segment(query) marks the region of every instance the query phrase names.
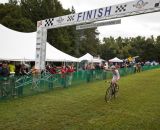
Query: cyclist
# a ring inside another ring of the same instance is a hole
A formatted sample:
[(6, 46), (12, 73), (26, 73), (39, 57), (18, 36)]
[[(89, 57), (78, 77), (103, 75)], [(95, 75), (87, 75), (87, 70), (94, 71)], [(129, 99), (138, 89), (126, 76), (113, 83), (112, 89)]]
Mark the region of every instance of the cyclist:
[(114, 65), (112, 66), (108, 69), (104, 69), (108, 71), (112, 71), (113, 76), (112, 79), (111, 83), (113, 86), (117, 86), (117, 82), (120, 78), (120, 75), (118, 70)]

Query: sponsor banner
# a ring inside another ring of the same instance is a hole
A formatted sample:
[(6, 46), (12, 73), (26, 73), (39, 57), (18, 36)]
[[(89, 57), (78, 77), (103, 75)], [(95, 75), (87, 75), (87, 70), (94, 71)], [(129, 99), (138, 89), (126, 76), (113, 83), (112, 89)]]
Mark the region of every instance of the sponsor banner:
[(44, 27), (48, 29), (51, 28), (55, 28), (67, 26), (81, 24), (85, 23), (89, 23), (97, 21), (106, 20), (115, 18), (119, 18), (128, 16), (141, 14), (153, 12), (158, 11), (160, 11), (160, 0), (136, 0), (134, 1), (128, 2), (111, 6), (107, 6), (102, 8), (95, 9), (87, 11), (74, 14), (67, 15), (54, 18), (46, 19), (39, 23), (39, 26)]
[(46, 44), (47, 34), (47, 30), (44, 28), (43, 28), (41, 23), (43, 22), (39, 21), (37, 23), (37, 32), (36, 47), (36, 51), (35, 64), (35, 68), (39, 70), (41, 70), (45, 69), (45, 65), (46, 53)]
[(110, 25), (121, 24), (121, 20), (120, 19), (118, 20), (106, 21), (104, 22), (94, 23), (82, 25), (76, 26), (76, 30), (78, 30), (90, 28), (94, 28), (100, 26), (105, 26)]

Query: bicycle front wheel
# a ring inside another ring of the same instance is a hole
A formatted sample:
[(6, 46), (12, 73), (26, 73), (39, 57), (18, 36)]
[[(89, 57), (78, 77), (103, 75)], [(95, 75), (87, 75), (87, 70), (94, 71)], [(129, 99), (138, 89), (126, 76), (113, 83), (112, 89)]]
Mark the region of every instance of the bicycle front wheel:
[(110, 86), (106, 91), (105, 98), (106, 103), (107, 102), (111, 100), (112, 96), (112, 88)]

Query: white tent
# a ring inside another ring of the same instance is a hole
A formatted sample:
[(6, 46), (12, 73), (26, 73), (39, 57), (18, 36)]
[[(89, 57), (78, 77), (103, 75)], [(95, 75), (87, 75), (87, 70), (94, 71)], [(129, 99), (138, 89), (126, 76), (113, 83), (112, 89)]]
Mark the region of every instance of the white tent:
[[(35, 61), (36, 49), (36, 32), (30, 33), (24, 33), (15, 31), (7, 28), (0, 24), (0, 60), (4, 60), (21, 61)], [(55, 48), (48, 43), (46, 43), (46, 61), (64, 61), (77, 62), (78, 60), (78, 58), (73, 57)]]
[(95, 56), (93, 59), (93, 63), (101, 63), (102, 61), (106, 61), (104, 60), (99, 58), (95, 58)]
[(76, 58), (65, 53), (59, 50), (47, 43), (46, 49), (47, 47), (46, 53), (47, 51), (46, 56), (46, 61), (56, 61), (59, 62), (57, 61), (71, 62), (78, 62), (78, 58)]
[(94, 61), (93, 60), (93, 56), (90, 54), (88, 53), (84, 55), (78, 59), (80, 62), (84, 60), (86, 60), (90, 62)]
[(118, 59), (120, 58), (115, 57), (115, 58), (109, 60), (109, 62), (123, 62), (123, 60)]

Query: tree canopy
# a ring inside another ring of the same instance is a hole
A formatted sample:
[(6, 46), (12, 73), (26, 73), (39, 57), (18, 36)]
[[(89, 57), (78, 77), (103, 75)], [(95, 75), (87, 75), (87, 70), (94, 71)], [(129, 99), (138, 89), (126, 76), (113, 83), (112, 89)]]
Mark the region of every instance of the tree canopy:
[[(140, 56), (141, 60), (160, 60), (160, 35), (156, 38), (152, 36), (148, 38), (142, 37), (141, 36), (129, 38), (124, 38), (120, 37), (116, 38), (110, 37), (105, 37), (103, 40), (103, 44), (97, 37), (99, 34), (96, 28), (89, 29), (83, 30), (76, 30), (76, 26), (69, 26), (71, 27), (66, 27), (55, 29), (48, 30), (47, 39), (48, 42), (55, 47), (60, 50), (74, 56), (79, 57), (87, 53), (89, 53), (94, 56), (100, 55), (102, 58), (107, 60), (117, 56), (117, 57), (122, 58), (126, 58), (130, 56), (136, 56), (136, 55)], [(32, 32), (36, 31), (36, 27), (37, 21), (49, 18), (52, 18), (69, 14), (77, 12), (76, 11), (73, 6), (71, 9), (64, 9), (61, 3), (57, 0), (20, 0), (22, 1), (14, 0), (9, 0), (10, 3), (0, 4), (0, 23), (7, 27), (17, 31), (26, 32)], [(15, 43), (10, 43), (13, 44)]]

